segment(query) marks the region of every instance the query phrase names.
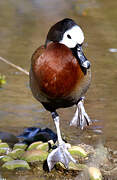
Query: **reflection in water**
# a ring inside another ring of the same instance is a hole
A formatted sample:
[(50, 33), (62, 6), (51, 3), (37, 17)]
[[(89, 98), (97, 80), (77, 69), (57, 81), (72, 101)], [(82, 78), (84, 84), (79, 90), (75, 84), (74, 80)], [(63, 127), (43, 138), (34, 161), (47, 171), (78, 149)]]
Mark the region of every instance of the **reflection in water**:
[[(113, 1), (87, 0), (83, 1), (79, 0), (69, 2), (66, 0), (32, 0), (28, 1), (20, 0), (21, 1), (13, 0), (0, 1), (0, 43), (1, 41), (0, 56), (1, 56), (12, 61), (12, 62), (29, 70), (30, 64), (30, 58), (35, 49), (44, 42), (47, 33), (50, 26), (60, 19), (67, 17), (71, 17), (82, 27), (85, 34), (85, 42), (89, 45), (85, 49), (88, 59), (91, 60), (92, 66), (92, 84), (87, 94), (86, 107), (87, 111), (92, 119), (101, 120), (96, 126), (104, 126), (103, 132), (107, 144), (115, 148), (117, 145), (117, 140), (116, 131), (117, 127), (116, 118), (117, 105), (116, 86), (116, 76), (117, 54), (107, 51), (111, 48), (117, 48), (117, 25), (116, 21), (117, 15), (116, 6), (117, 8), (117, 1), (111, 0)], [(0, 89), (0, 120), (1, 130), (11, 131), (17, 134), (22, 131), (23, 128), (29, 126), (35, 126), (39, 123), (54, 128), (51, 117), (36, 100), (34, 100), (28, 86), (28, 77), (20, 72), (16, 74), (16, 70), (1, 62), (0, 63), (0, 73), (5, 74), (7, 79), (7, 85), (4, 86), (4, 89)], [(61, 118), (61, 123), (65, 134), (73, 143), (77, 143), (82, 140), (88, 142), (88, 136), (96, 134), (89, 130), (82, 132), (74, 128), (71, 128), (70, 132), (64, 130), (69, 128), (69, 124), (74, 112), (74, 108), (65, 109), (59, 110)]]

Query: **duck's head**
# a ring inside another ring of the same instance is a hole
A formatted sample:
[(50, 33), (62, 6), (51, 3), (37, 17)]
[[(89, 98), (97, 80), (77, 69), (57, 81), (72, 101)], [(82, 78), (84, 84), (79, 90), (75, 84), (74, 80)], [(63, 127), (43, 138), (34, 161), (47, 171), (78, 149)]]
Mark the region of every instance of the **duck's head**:
[(82, 48), (82, 45), (84, 41), (84, 34), (80, 27), (71, 19), (67, 18), (58, 22), (50, 28), (49, 32), (48, 32), (45, 44), (46, 47), (49, 42), (57, 42), (65, 45), (72, 50), (72, 51), (75, 56), (79, 61), (80, 66), (86, 69), (90, 68), (90, 63), (86, 58), (84, 55)]

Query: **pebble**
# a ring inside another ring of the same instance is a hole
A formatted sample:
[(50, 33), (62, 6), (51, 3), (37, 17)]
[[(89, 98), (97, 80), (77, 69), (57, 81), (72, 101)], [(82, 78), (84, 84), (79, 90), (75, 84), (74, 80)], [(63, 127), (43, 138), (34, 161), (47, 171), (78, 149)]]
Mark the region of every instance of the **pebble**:
[(94, 167), (89, 167), (88, 170), (90, 178), (90, 180), (102, 180), (102, 176), (100, 170), (98, 168)]

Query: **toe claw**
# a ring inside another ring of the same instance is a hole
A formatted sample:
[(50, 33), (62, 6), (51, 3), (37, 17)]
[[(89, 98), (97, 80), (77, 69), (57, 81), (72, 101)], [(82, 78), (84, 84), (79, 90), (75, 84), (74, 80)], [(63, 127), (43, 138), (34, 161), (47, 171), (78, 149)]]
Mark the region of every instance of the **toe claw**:
[(78, 126), (83, 130), (84, 127), (88, 125), (88, 126), (92, 124), (92, 122), (85, 110), (83, 103), (83, 99), (82, 98), (80, 102), (79, 100), (78, 107), (74, 116), (71, 122), (70, 121), (70, 126), (74, 126), (78, 127)]
[(69, 164), (69, 162), (72, 161), (75, 163), (77, 163), (77, 162), (71, 155), (68, 151), (66, 147), (62, 146), (59, 146), (51, 152), (48, 156), (47, 160), (49, 171), (51, 171), (54, 166), (57, 162), (62, 162), (60, 163), (64, 164), (64, 165), (68, 170)]

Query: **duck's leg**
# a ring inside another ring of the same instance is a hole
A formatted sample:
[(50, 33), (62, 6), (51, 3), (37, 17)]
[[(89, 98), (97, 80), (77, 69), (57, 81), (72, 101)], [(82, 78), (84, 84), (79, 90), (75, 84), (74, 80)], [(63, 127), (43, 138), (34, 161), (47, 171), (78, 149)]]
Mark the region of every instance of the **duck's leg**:
[(57, 162), (60, 162), (64, 164), (66, 168), (68, 168), (69, 162), (72, 161), (75, 163), (76, 163), (76, 161), (71, 155), (68, 151), (69, 145), (66, 145), (64, 141), (62, 140), (59, 124), (59, 117), (57, 113), (56, 112), (52, 112), (52, 117), (54, 121), (57, 132), (58, 140), (58, 147), (51, 152), (48, 156), (47, 161), (49, 169), (50, 172), (51, 170)]
[(85, 110), (84, 105), (84, 97), (81, 97), (81, 99), (78, 103), (77, 105), (77, 109), (75, 113), (73, 118), (70, 123), (70, 126), (74, 126), (78, 127), (78, 126), (82, 129), (86, 126), (92, 124), (92, 122)]

